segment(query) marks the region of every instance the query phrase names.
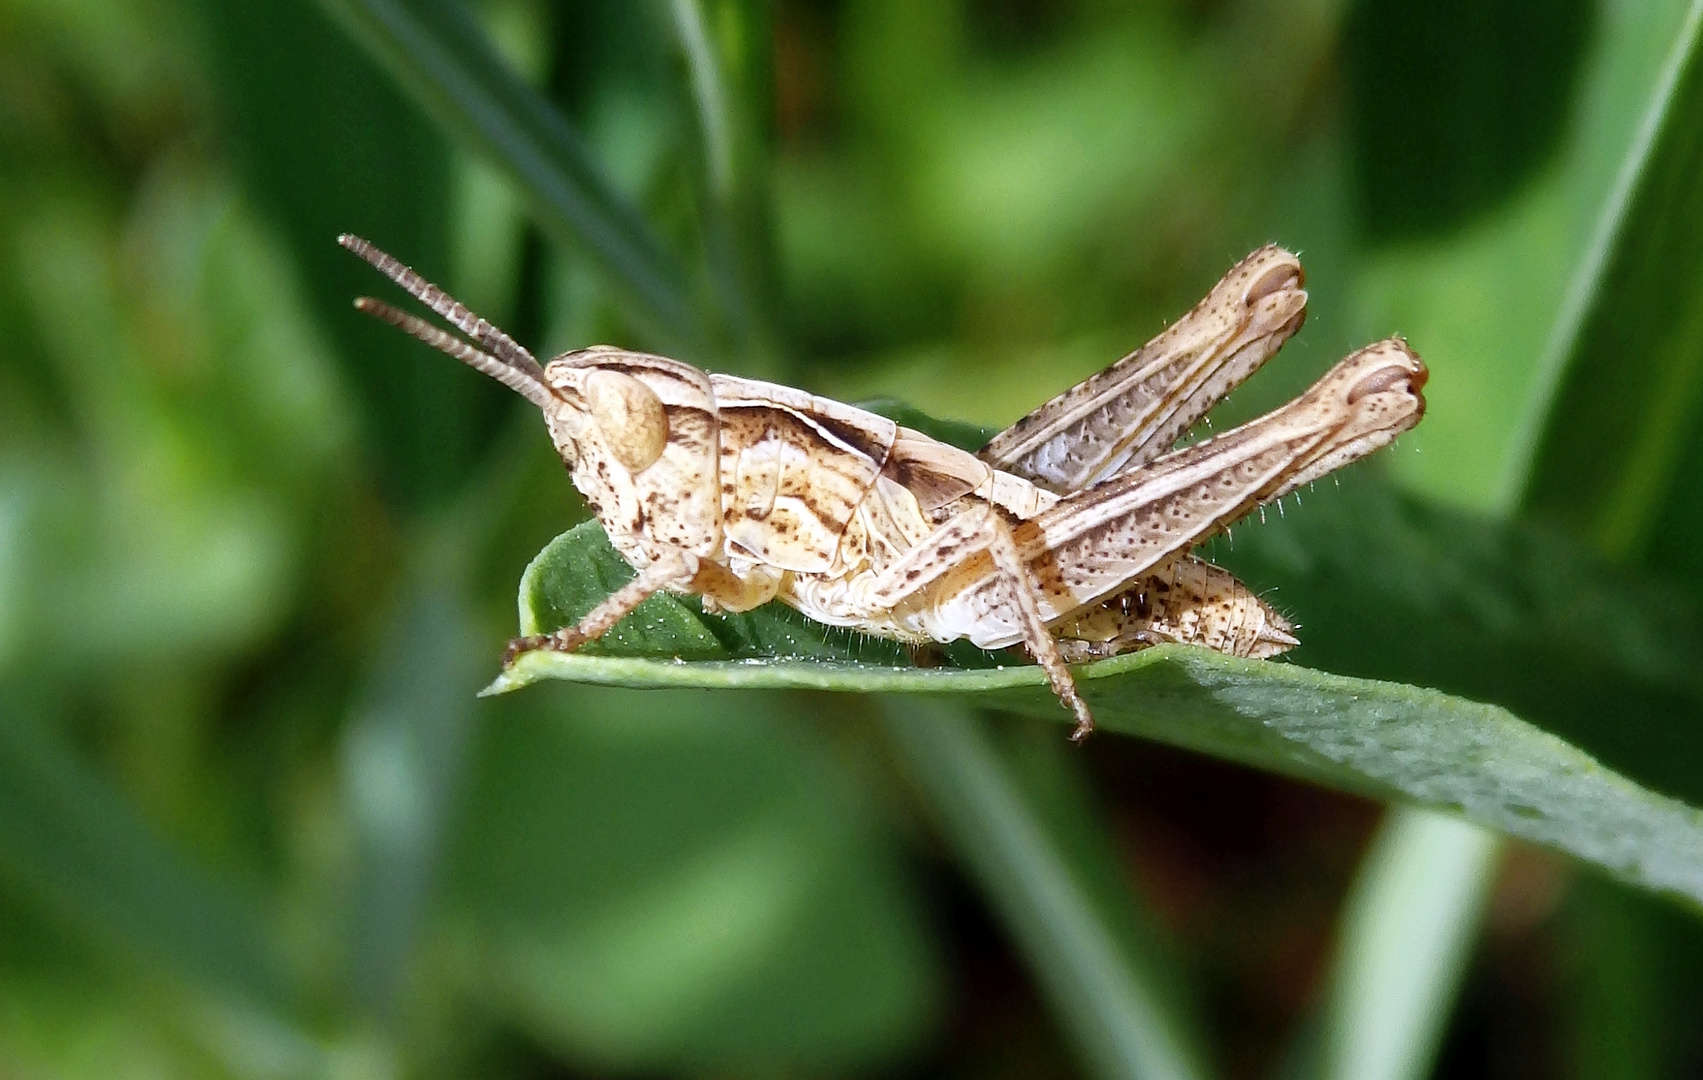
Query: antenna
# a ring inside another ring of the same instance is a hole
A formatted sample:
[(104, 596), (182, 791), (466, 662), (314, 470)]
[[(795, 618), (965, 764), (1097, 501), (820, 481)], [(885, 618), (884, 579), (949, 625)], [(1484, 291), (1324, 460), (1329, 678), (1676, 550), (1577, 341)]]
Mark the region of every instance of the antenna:
[[(338, 236), (338, 243), (363, 259), (400, 287), (480, 345), (489, 350), (487, 358), (516, 370), (548, 390), (548, 385), (543, 368), (529, 351), (412, 269), (363, 238), (348, 233)], [(435, 340), (431, 340), (405, 325), (357, 302), (357, 306), (391, 322), (424, 341), (451, 354), (500, 379), (496, 373), (451, 350)], [(507, 379), (501, 379), (508, 385), (516, 386)]]
[(560, 401), (545, 383), (523, 371), (423, 320), (381, 301), (368, 297), (360, 297), (355, 302), (356, 308), (395, 326), (426, 344), (458, 359), (515, 390), (547, 413), (553, 413)]

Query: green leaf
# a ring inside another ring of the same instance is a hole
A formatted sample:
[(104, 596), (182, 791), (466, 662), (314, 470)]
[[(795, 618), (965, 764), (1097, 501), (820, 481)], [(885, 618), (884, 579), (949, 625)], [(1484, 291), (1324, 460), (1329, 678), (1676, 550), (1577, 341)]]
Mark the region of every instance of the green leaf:
[(1220, 539), (1207, 554), (1261, 592), (1299, 625), (1302, 644), (1290, 657), (1295, 662), (1357, 676), (1430, 686), (1498, 704), (1566, 739), (1641, 783), (1698, 804), (1703, 801), (1703, 727), (1674, 721), (1703, 707), (1703, 612), (1668, 581), (1614, 565), (1579, 539), (1545, 523), (1509, 522), (1416, 499), (1361, 467), (1262, 524), (1237, 527), (1232, 544)]
[[(1584, 859), (1646, 888), (1703, 902), (1703, 815), (1684, 804), (1643, 789), (1566, 743), (1497, 708), (1412, 686), (1341, 677), (1281, 663), (1242, 660), (1193, 648), (1165, 646), (1083, 666), (1075, 676), (1104, 730), (1141, 736), (1374, 797), (1428, 806)], [(770, 688), (951, 695), (966, 704), (1059, 721), (1068, 719), (1038, 668), (1021, 662), (984, 668), (920, 668), (859, 660), (860, 639), (830, 628), (795, 623), (786, 648), (765, 656), (715, 633), (716, 620), (698, 615), (678, 599), (661, 597), (671, 620), (698, 620), (703, 634), (722, 642), (730, 658), (689, 662), (675, 652), (705, 640), (696, 633), (673, 640), (660, 633), (624, 655), (538, 652), (523, 655), (485, 691), (498, 694), (547, 678), (637, 688)], [(580, 615), (559, 597), (593, 597), (597, 588), (571, 584), (572, 577), (596, 561), (599, 527), (589, 522), (557, 539), (539, 559), (561, 574), (530, 573), (522, 601), (526, 626)], [(744, 617), (758, 626), (786, 625), (794, 617), (771, 606)], [(553, 608), (535, 608), (535, 601), (553, 596)]]
[[(657, 593), (604, 636), (579, 650), (585, 656), (667, 657), (681, 661), (693, 661), (784, 657), (844, 660), (890, 665), (907, 664), (902, 646), (814, 623), (784, 605), (771, 604), (747, 613), (704, 615), (694, 600)], [(587, 521), (553, 541), (525, 569), (520, 588), (520, 632), (524, 635), (545, 633), (573, 623), (633, 576), (632, 569), (611, 546), (600, 525)]]

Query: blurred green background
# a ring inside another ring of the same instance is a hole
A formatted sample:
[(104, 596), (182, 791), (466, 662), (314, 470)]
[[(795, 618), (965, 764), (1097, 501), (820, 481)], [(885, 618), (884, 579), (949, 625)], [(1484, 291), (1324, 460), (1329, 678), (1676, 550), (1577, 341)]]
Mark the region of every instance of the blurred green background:
[[(476, 701), (514, 624), (514, 585), (534, 552), (585, 514), (529, 405), (349, 308), (383, 282), (332, 242), (352, 230), (395, 252), (542, 355), (605, 340), (853, 399), (891, 395), (930, 413), (999, 427), (1153, 335), (1250, 249), (1272, 240), (1303, 254), (1313, 301), (1306, 331), (1217, 415), (1221, 425), (1272, 407), (1364, 341), (1403, 332), (1433, 369), (1426, 422), (1388, 454), (1211, 550), (1303, 624), (1302, 665), (1426, 685), (1505, 705), (1659, 792), (1703, 803), (1703, 183), (1703, 79), (1691, 61), (1699, 5), (1671, 0), (413, 0), (0, 0), (0, 1077), (1703, 1077), (1703, 923), (1549, 854), (1256, 771), (1112, 735), (1067, 752), (1058, 728), (940, 718), (958, 744), (909, 742), (858, 697), (547, 687)], [(1351, 978), (1357, 941), (1388, 945), (1379, 985), (1398, 987), (1378, 1026), (1340, 1011), (1381, 996)], [(956, 747), (987, 751), (979, 794), (955, 805), (927, 764)], [(1079, 1017), (1131, 989), (1127, 1044), (1096, 1044)], [(964, 832), (1001, 797), (1039, 831)], [(1047, 883), (1053, 859), (1087, 883), (1081, 907)], [(1098, 984), (1067, 956), (1095, 957), (1098, 926), (1112, 971)]]

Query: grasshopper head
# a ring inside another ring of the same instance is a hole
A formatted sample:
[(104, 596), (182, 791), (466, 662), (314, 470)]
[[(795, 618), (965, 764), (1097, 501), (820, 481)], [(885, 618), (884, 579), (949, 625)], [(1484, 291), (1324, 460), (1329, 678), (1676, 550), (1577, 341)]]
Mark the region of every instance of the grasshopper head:
[(574, 483), (601, 521), (617, 549), (636, 566), (645, 566), (662, 550), (709, 552), (721, 538), (716, 400), (707, 373), (673, 360), (601, 346), (564, 354), (542, 366), (525, 348), (410, 269), (361, 238), (345, 235), (338, 242), (364, 259), (466, 336), (466, 340), (380, 301), (362, 297), (355, 305), (509, 386), (539, 407)]
[(601, 345), (557, 356), (544, 367), (544, 383), (560, 404), (545, 417), (577, 488), (600, 519), (613, 544), (635, 566), (647, 565), (661, 548), (709, 554), (721, 539), (721, 496), (718, 467), (720, 452), (716, 398), (706, 372), (670, 359)]

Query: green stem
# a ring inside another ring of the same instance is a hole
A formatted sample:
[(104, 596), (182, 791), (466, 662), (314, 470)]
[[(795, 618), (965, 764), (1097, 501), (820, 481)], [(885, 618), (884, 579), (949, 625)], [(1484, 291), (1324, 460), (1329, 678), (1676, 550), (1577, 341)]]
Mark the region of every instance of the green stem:
[(1363, 864), (1345, 913), (1327, 1000), (1317, 1069), (1310, 1074), (1332, 1080), (1416, 1080), (1429, 1075), (1466, 967), (1502, 845), (1498, 836), (1461, 821), (1427, 811), (1398, 807), (1392, 809)]
[(890, 740), (963, 863), (999, 914), (1041, 985), (1055, 1015), (1092, 1075), (1110, 1080), (1200, 1080), (1208, 1075), (1176, 1009), (1175, 979), (1163, 972), (1152, 945), (1141, 940), (1139, 919), (1106, 856), (1096, 860), (1087, 850), (1095, 844), (1092, 815), (1079, 815), (1062, 829), (1057, 813), (1068, 799), (1053, 776), (1053, 800), (1037, 799), (1035, 774), (1021, 771), (1037, 757), (1032, 746), (1016, 754), (999, 746), (966, 710), (912, 699), (888, 699), (882, 711)]

